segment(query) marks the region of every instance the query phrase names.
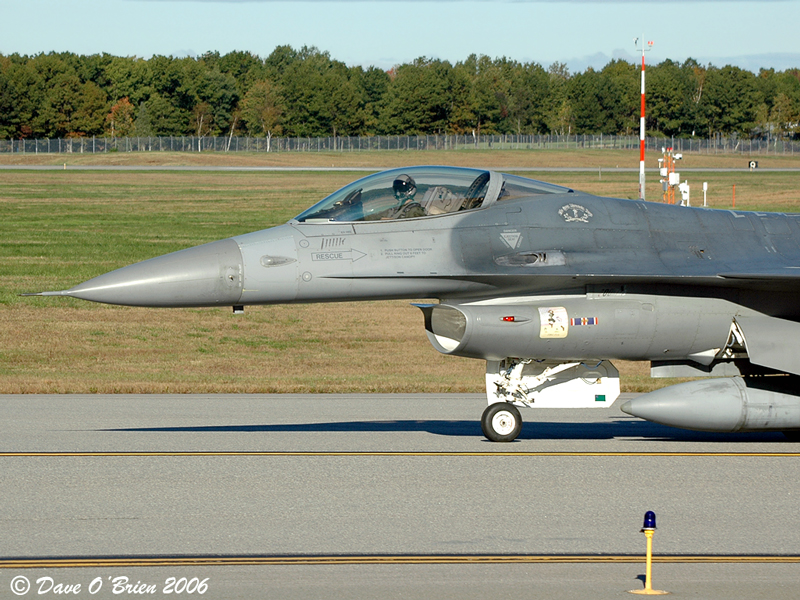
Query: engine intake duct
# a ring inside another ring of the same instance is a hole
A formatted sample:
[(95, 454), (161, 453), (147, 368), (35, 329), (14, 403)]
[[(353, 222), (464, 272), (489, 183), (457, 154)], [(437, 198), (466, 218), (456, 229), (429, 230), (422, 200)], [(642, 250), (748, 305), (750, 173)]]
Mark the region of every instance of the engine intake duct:
[(508, 356), (531, 356), (531, 339), (534, 335), (534, 325), (538, 329), (538, 320), (534, 322), (530, 315), (530, 309), (510, 308), (506, 306), (454, 306), (443, 304), (418, 305), (425, 317), (425, 328), (429, 340), (436, 350), (444, 354), (488, 360), (502, 360)]
[(466, 332), (467, 322), (465, 314), (459, 310), (445, 305), (426, 305), (416, 304), (422, 310), (425, 318), (425, 328), (430, 342), (438, 351), (447, 354), (452, 352), (460, 346)]

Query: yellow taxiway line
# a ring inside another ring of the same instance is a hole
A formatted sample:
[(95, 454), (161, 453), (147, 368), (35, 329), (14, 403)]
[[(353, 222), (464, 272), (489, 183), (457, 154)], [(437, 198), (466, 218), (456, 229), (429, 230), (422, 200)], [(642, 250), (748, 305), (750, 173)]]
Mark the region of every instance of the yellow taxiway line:
[[(94, 558), (53, 558), (0, 560), (0, 569), (138, 567), (250, 566), (307, 565), (375, 565), (438, 564), (549, 564), (579, 563), (606, 564), (641, 563), (646, 559), (641, 555), (349, 555), (299, 555), (295, 556), (233, 556)], [(800, 563), (799, 555), (663, 555), (652, 557), (653, 562), (664, 563)]]
[(0, 452), (0, 458), (17, 457), (217, 457), (240, 456), (289, 457), (799, 457), (800, 452), (709, 452), (705, 451), (687, 452), (674, 451), (666, 452), (655, 451), (615, 452), (571, 451), (507, 452), (501, 451), (489, 452), (457, 452), (445, 451), (439, 452), (395, 451), (234, 451), (89, 451), (87, 452)]

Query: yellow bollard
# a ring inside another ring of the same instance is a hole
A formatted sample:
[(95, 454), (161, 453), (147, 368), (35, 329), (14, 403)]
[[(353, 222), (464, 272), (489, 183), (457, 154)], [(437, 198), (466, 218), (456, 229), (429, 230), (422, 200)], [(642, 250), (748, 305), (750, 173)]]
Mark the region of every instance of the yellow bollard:
[(646, 511), (644, 519), (644, 524), (641, 532), (645, 533), (647, 542), (646, 555), (646, 568), (645, 585), (644, 589), (638, 590), (629, 590), (629, 593), (645, 595), (664, 595), (670, 593), (662, 590), (653, 590), (651, 582), (652, 566), (652, 539), (656, 528), (655, 513), (652, 511)]

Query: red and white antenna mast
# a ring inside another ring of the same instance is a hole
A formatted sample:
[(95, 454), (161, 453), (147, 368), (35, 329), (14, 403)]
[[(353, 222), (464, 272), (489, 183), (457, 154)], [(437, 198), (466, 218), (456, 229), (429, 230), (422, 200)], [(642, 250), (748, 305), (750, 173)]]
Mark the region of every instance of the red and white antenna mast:
[[(640, 156), (639, 179), (639, 199), (645, 200), (645, 107), (645, 52), (651, 50), (654, 42), (649, 40), (645, 45), (644, 36), (642, 36), (642, 43), (641, 47), (642, 57), (641, 84), (641, 106), (640, 129)], [(639, 38), (634, 38), (634, 42), (637, 50), (639, 49)]]

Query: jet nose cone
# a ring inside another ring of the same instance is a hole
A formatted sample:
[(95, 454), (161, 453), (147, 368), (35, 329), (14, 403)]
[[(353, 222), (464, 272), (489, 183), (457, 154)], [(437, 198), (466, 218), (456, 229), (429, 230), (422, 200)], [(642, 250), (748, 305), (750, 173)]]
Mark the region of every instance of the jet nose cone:
[(72, 288), (62, 294), (96, 302), (133, 306), (162, 307), (193, 307), (237, 304), (241, 296), (243, 283), (243, 262), (239, 245), (232, 239), (226, 239), (176, 252), (128, 266), (97, 277)]
[(620, 406), (620, 410), (625, 413), (629, 415), (633, 415), (633, 413), (631, 409), (631, 401), (629, 400), (624, 403)]

